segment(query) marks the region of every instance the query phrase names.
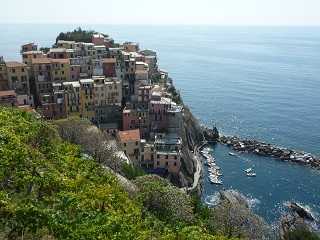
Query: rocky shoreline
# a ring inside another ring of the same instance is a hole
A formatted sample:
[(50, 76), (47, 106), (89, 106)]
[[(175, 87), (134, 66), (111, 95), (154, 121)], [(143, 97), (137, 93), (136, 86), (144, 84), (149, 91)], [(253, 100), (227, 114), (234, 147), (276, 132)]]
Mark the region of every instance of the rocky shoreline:
[(218, 142), (229, 146), (235, 151), (240, 152), (253, 153), (262, 156), (267, 156), (271, 157), (285, 161), (292, 162), (304, 165), (310, 166), (314, 168), (320, 169), (320, 157), (317, 157), (309, 153), (304, 152), (276, 146), (268, 143), (262, 142), (256, 140), (244, 139), (234, 136), (219, 136)]

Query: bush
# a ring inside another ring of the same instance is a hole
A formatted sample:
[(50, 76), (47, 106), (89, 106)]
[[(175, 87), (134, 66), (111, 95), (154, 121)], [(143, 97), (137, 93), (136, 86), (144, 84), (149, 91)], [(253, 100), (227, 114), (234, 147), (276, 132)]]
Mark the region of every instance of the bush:
[(140, 191), (138, 197), (137, 196), (138, 201), (142, 203), (145, 208), (156, 216), (161, 220), (166, 221), (172, 223), (182, 222), (183, 223), (192, 223), (194, 219), (192, 199), (188, 195), (172, 185), (166, 180), (158, 176), (154, 175), (147, 175), (142, 177), (137, 178), (134, 182), (138, 187)]
[(189, 196), (174, 187), (166, 180), (153, 176), (146, 176), (140, 177), (135, 180), (141, 191), (138, 195), (136, 200), (132, 200), (120, 185), (114, 175), (107, 171), (96, 162), (87, 158), (83, 158), (79, 147), (70, 143), (63, 141), (59, 136), (55, 126), (37, 119), (30, 114), (14, 109), (0, 108), (0, 187), (0, 239), (7, 239), (103, 239), (156, 239), (226, 239), (210, 235), (202, 225), (195, 223), (192, 211), (193, 205)]
[(287, 237), (286, 235), (286, 239), (289, 240), (320, 240), (320, 238), (317, 234), (313, 233), (308, 230), (303, 228), (300, 228), (290, 232), (289, 233)]
[(131, 164), (125, 163), (122, 165), (122, 169), (121, 172), (122, 172), (124, 176), (130, 180), (132, 180), (138, 177), (145, 175), (145, 173), (142, 169)]

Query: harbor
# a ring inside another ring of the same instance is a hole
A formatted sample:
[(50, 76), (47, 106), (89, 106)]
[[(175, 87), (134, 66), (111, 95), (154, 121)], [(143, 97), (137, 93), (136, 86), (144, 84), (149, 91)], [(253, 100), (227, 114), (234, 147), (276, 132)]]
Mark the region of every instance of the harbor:
[(223, 183), (221, 179), (221, 177), (223, 174), (221, 172), (221, 168), (217, 165), (214, 156), (213, 158), (212, 149), (209, 147), (204, 147), (200, 152), (204, 159), (205, 159), (205, 163), (204, 164), (208, 167), (208, 171), (209, 175), (208, 178), (210, 182), (211, 183), (217, 185), (222, 185)]
[[(246, 197), (249, 204), (253, 211), (266, 219), (270, 223), (276, 222), (286, 208), (284, 204), (289, 201), (297, 202), (303, 206), (308, 206), (313, 214), (317, 217), (320, 211), (319, 200), (319, 195), (320, 191), (319, 186), (320, 174), (317, 170), (297, 164), (289, 164), (283, 161), (270, 161), (270, 157), (262, 156), (258, 156), (252, 153), (240, 153), (230, 154), (230, 148), (222, 144), (208, 145), (212, 149), (209, 154), (214, 156), (215, 164), (221, 168), (220, 170), (223, 176), (219, 178), (223, 183), (223, 185), (216, 185), (211, 183), (210, 178), (210, 167), (205, 163), (207, 162), (205, 158), (203, 169), (203, 180), (202, 199), (206, 204), (211, 205), (215, 203), (215, 197), (219, 191), (232, 189), (242, 193)], [(246, 170), (250, 170), (257, 176), (247, 176)]]

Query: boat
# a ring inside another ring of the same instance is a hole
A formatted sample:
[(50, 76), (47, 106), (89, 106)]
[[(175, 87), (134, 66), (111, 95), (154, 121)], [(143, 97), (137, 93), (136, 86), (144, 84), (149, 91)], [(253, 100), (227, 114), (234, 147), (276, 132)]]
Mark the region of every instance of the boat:
[(220, 180), (216, 179), (212, 179), (210, 180), (212, 184), (221, 185), (224, 183)]
[(246, 173), (249, 173), (253, 171), (253, 169), (252, 168), (249, 168), (244, 170)]
[(232, 152), (229, 152), (229, 155), (234, 156), (236, 156), (236, 154)]
[(245, 174), (249, 177), (256, 177), (256, 173), (252, 172), (250, 172)]

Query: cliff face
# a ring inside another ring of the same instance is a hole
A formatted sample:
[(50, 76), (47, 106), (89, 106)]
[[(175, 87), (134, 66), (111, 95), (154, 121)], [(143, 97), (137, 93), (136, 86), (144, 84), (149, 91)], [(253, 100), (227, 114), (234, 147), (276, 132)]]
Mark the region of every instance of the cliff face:
[(177, 186), (182, 187), (186, 187), (192, 185), (195, 171), (196, 171), (196, 165), (193, 152), (195, 150), (196, 146), (201, 144), (204, 139), (202, 129), (198, 121), (191, 112), (188, 107), (184, 106), (183, 122), (183, 126), (181, 134), (182, 139), (183, 143), (182, 154), (182, 166), (181, 171), (178, 177), (173, 181)]

